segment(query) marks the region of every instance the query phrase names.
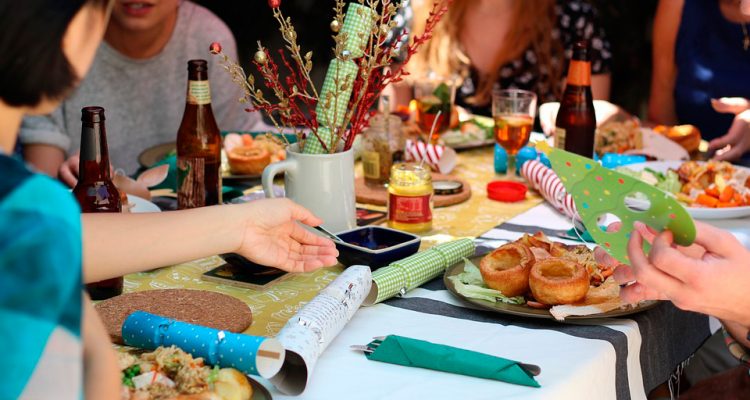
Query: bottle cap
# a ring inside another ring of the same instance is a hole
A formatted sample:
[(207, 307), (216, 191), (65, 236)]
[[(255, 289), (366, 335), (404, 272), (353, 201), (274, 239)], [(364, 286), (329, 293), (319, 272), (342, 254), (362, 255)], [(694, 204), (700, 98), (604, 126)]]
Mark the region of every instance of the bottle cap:
[(489, 183), (487, 186), (487, 194), (490, 199), (505, 202), (517, 202), (525, 199), (527, 190), (527, 186), (523, 183), (510, 181), (495, 181)]

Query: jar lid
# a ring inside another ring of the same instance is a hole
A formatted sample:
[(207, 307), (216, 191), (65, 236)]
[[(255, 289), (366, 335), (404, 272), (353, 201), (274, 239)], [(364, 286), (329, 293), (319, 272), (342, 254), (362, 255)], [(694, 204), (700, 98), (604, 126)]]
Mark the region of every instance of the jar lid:
[(517, 202), (525, 199), (527, 190), (527, 186), (520, 182), (506, 181), (495, 181), (489, 183), (487, 186), (487, 194), (490, 199), (505, 202)]
[(463, 185), (461, 182), (450, 180), (438, 180), (433, 182), (434, 193), (438, 195), (446, 195), (455, 194), (461, 192)]

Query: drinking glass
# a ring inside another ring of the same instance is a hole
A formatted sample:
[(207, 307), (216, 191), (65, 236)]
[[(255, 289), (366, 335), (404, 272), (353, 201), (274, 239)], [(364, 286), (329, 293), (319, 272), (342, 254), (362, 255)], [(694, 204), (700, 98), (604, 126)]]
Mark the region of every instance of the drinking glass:
[(537, 97), (535, 93), (529, 91), (516, 89), (498, 89), (493, 92), (493, 111), (495, 139), (506, 151), (508, 155), (508, 165), (505, 177), (510, 180), (516, 180), (516, 170), (515, 161), (517, 152), (528, 143), (533, 126), (537, 108)]
[[(455, 100), (455, 86), (456, 80), (452, 77), (444, 77), (433, 74), (431, 74), (416, 81), (414, 86), (417, 109), (416, 121), (421, 131), (430, 135), (430, 143), (436, 143), (440, 135), (449, 128), (450, 124), (452, 108)], [(434, 124), (435, 128), (433, 132), (432, 128)]]

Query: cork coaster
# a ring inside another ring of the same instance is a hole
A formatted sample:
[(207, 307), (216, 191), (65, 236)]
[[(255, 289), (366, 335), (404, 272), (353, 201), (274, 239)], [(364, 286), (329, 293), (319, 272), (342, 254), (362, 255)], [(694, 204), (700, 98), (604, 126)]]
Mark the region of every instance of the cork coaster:
[[(443, 180), (451, 180), (460, 182), (463, 186), (462, 191), (458, 193), (446, 195), (434, 195), (433, 199), (435, 207), (443, 207), (458, 204), (468, 200), (471, 196), (471, 188), (468, 182), (455, 176), (449, 175), (445, 175), (432, 172), (432, 181)], [(383, 206), (387, 204), (388, 193), (385, 187), (374, 188), (366, 185), (363, 177), (358, 177), (355, 181), (356, 202), (362, 203)]]
[(103, 301), (95, 305), (96, 309), (103, 321), (110, 337), (115, 343), (124, 344), (121, 332), (123, 322), (132, 313), (139, 310), (189, 323), (237, 333), (244, 332), (252, 323), (252, 314), (248, 305), (233, 297), (219, 293), (200, 290), (176, 289), (166, 289), (164, 290), (150, 290), (123, 294)]

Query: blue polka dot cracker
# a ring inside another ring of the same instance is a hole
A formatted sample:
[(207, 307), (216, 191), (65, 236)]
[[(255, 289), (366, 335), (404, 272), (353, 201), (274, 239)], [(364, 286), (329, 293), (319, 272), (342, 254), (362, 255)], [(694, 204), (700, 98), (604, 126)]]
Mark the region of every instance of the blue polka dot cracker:
[[(634, 228), (634, 222), (639, 221), (659, 231), (670, 230), (674, 235), (675, 244), (686, 246), (692, 244), (695, 239), (696, 232), (693, 220), (680, 203), (672, 196), (642, 181), (603, 167), (593, 160), (559, 149), (542, 146), (541, 150), (546, 152), (554, 171), (560, 178), (567, 191), (572, 195), (582, 221), (594, 240), (620, 262), (629, 263), (627, 252), (627, 243)], [(614, 216), (622, 222), (621, 228), (615, 232), (607, 232), (599, 226), (607, 216)], [(648, 251), (650, 246), (644, 242), (644, 250)], [(626, 205), (627, 198), (630, 206)], [(634, 203), (631, 199), (637, 199)]]
[(135, 311), (124, 321), (122, 328), (122, 335), (126, 345), (146, 349), (154, 349), (160, 346), (176, 346), (195, 357), (202, 357), (207, 364), (228, 368), (234, 368), (245, 373), (269, 378), (279, 371), (285, 359), (285, 349), (276, 339), (233, 333), (178, 321), (141, 311)]

